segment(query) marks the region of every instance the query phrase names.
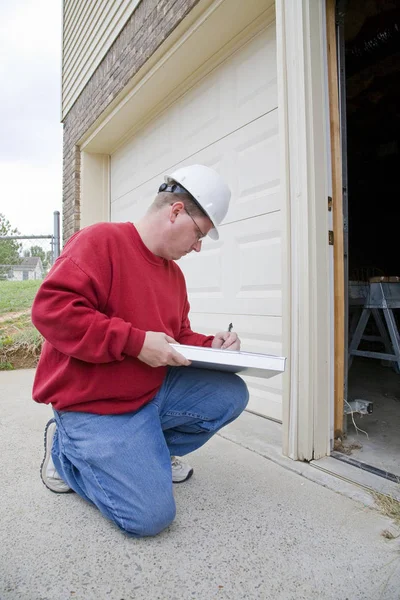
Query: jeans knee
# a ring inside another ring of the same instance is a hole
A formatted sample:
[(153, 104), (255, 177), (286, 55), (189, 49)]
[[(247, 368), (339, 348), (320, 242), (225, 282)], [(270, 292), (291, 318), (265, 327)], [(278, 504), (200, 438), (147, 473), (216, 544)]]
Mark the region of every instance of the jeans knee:
[(236, 375), (235, 376), (235, 384), (234, 388), (233, 399), (235, 403), (235, 413), (238, 417), (245, 409), (249, 400), (249, 394), (247, 386), (243, 379)]
[(135, 533), (139, 537), (145, 537), (157, 535), (171, 524), (175, 518), (176, 514), (176, 508), (174, 502), (168, 509), (163, 511), (160, 513), (156, 513), (151, 510), (145, 513), (137, 524)]
[(222, 380), (218, 396), (219, 396), (219, 400), (218, 405), (221, 411), (220, 416), (224, 419), (226, 424), (236, 419), (243, 411), (246, 407), (249, 399), (249, 394), (246, 383), (237, 374), (227, 374), (227, 377)]
[(172, 523), (176, 515), (176, 509), (175, 504), (173, 501), (168, 507), (164, 507), (163, 510), (155, 511), (151, 506), (141, 514), (136, 514), (130, 519), (114, 519), (119, 528), (129, 535), (136, 537), (151, 537), (160, 533)]

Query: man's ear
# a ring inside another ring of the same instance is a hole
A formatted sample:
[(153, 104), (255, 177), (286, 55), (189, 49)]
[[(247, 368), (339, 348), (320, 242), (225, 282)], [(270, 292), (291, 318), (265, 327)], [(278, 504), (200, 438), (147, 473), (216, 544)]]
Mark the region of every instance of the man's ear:
[(184, 211), (184, 206), (183, 202), (179, 201), (173, 203), (170, 207), (169, 217), (171, 222), (175, 222), (176, 219), (180, 212), (181, 213), (183, 209)]

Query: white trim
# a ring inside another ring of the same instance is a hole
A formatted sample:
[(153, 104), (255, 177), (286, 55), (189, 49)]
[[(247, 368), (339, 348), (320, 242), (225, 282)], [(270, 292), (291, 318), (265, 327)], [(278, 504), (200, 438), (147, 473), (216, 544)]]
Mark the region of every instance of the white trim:
[(93, 224), (97, 222), (110, 221), (110, 157), (105, 154), (94, 154), (86, 152), (81, 152), (81, 203), (80, 226), (83, 227)]
[(281, 181), (285, 248), (283, 252), (283, 298), (284, 354), (289, 357), (287, 372), (284, 382), (284, 398), (283, 417), (284, 431), (283, 452), (292, 459), (309, 460), (329, 453), (329, 397), (331, 373), (329, 367), (332, 332), (330, 328), (328, 224), (327, 198), (328, 182), (326, 155), (327, 140), (326, 121), (326, 106), (324, 100), (325, 64), (323, 50), (323, 37), (325, 33), (321, 0), (276, 0), (277, 35), (278, 95), (281, 155)]

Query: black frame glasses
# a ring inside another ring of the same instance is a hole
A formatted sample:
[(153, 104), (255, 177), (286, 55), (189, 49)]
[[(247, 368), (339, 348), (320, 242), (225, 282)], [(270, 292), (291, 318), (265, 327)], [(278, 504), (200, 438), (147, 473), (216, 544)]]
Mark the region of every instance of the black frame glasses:
[(184, 209), (187, 214), (191, 219), (200, 233), (200, 238), (198, 235), (198, 241), (202, 241), (202, 239), (206, 237), (206, 234), (202, 232), (202, 231), (198, 225), (195, 220), (185, 207)]

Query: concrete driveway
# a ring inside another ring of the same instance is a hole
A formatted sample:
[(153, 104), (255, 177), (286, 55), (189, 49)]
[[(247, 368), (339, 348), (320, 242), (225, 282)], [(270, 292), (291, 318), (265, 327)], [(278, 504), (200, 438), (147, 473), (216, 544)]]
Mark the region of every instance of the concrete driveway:
[[(0, 423), (1, 473), (0, 600), (190, 600), (243, 600), (247, 599), (280, 600), (357, 600), (398, 600), (400, 596), (400, 540), (387, 540), (380, 533), (391, 526), (390, 520), (362, 504), (274, 463), (255, 451), (229, 439), (229, 427), (224, 436), (217, 436), (205, 447), (188, 458), (195, 468), (194, 478), (175, 488), (178, 511), (176, 522), (158, 537), (137, 540), (126, 537), (92, 507), (87, 505), (75, 494), (57, 495), (48, 491), (39, 480), (38, 471), (42, 456), (43, 428), (52, 411), (48, 407), (36, 405), (31, 399), (31, 387), (34, 371), (0, 372), (1, 419)], [(234, 425), (248, 431), (261, 420), (253, 415), (245, 414)]]

